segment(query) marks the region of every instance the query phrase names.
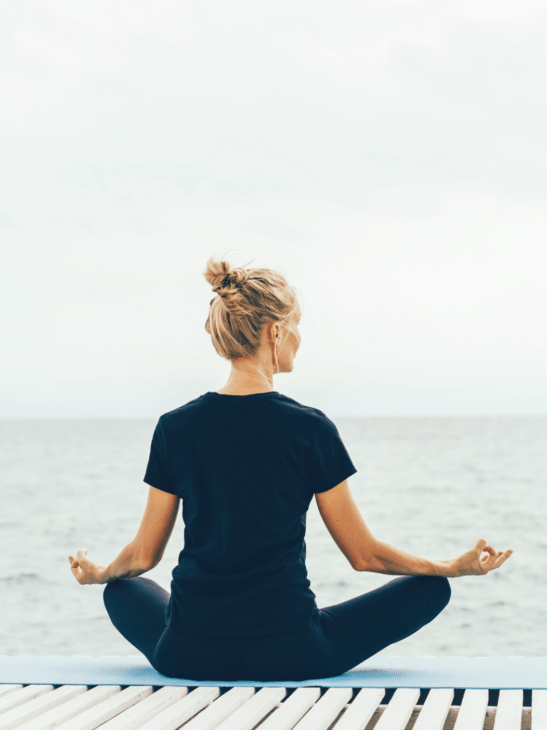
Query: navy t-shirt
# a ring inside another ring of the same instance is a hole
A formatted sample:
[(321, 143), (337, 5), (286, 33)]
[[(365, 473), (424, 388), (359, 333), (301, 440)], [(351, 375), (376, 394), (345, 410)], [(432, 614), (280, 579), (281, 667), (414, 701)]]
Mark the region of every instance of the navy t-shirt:
[(166, 611), (166, 622), (172, 631), (195, 635), (241, 637), (311, 630), (319, 619), (318, 607), (307, 576), (305, 535), (307, 510), (314, 494), (333, 488), (357, 472), (334, 424), (321, 410), (301, 404), (277, 391), (244, 395), (231, 395), (208, 392), (160, 417), (155, 429), (144, 483), (181, 497), (185, 545), (172, 572), (171, 595)]

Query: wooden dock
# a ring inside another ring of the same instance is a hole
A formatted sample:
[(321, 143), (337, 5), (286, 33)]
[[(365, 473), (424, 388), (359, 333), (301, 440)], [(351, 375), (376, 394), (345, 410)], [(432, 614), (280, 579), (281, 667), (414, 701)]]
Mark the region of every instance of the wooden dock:
[(176, 730), (182, 727), (186, 730), (309, 730), (471, 730), (547, 730), (547, 689), (520, 689), (379, 688), (323, 687), (300, 687), (296, 688), (239, 686), (233, 687), (193, 686), (5, 684), (0, 684), (0, 730), (95, 730)]

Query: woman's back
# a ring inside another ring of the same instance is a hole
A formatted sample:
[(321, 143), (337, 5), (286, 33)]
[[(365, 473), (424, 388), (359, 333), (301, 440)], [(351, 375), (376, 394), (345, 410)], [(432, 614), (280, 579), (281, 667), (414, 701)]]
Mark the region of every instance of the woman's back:
[(276, 391), (237, 396), (209, 392), (161, 416), (154, 434), (145, 482), (158, 489), (177, 494), (183, 501), (185, 544), (172, 575), (171, 596), (166, 617), (170, 629), (179, 633), (227, 637), (260, 635), (310, 630), (320, 617), (305, 567), (305, 542), (306, 514), (313, 494), (334, 487), (356, 471), (334, 425), (320, 410), (306, 406)]

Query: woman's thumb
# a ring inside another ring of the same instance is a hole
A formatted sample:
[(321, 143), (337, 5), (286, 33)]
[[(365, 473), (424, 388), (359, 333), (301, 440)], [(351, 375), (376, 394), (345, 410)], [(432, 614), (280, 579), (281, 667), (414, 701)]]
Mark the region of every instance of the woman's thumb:
[(476, 542), (475, 546), (475, 550), (478, 550), (480, 553), (483, 550), (487, 543), (488, 542), (484, 539), (480, 539)]

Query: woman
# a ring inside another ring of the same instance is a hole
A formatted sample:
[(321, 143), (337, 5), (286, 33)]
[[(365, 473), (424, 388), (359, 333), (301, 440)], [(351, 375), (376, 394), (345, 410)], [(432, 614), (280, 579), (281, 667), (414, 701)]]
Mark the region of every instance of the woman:
[[(299, 325), (301, 311), (295, 290), (279, 272), (263, 268), (231, 268), (228, 262), (210, 259), (203, 274), (215, 292), (205, 327), (218, 354), (231, 361), (231, 374), (222, 389), (204, 394), (161, 416), (154, 432), (144, 481), (150, 486), (147, 507), (136, 537), (107, 568), (93, 563), (82, 549), (68, 559), (79, 584), (106, 583), (103, 598), (113, 625), (164, 675), (183, 679), (218, 680), (297, 681), (339, 675), (430, 622), (447, 606), (451, 593), (448, 577), (483, 575), (501, 566), (513, 551), (498, 552), (483, 539), (455, 560), (423, 559), (376, 539), (366, 525), (351, 494), (347, 479), (356, 472), (335, 425), (321, 410), (303, 405), (273, 389), (273, 374), (291, 372), (300, 343)], [(306, 572), (305, 516), (313, 495), (329, 532), (354, 569), (400, 576), (375, 589), (338, 604), (318, 609)], [(159, 564), (174, 526), (182, 498), (185, 543), (172, 574), (171, 594), (142, 574)]]

